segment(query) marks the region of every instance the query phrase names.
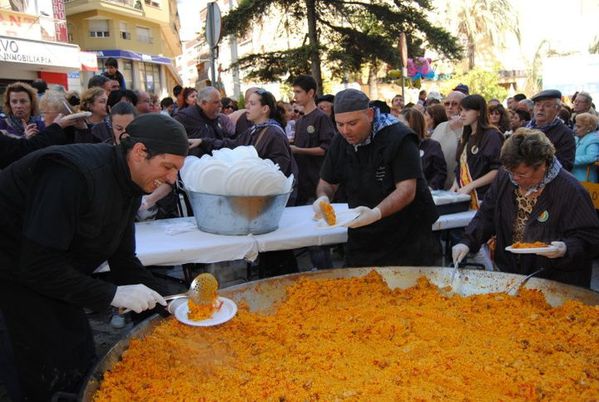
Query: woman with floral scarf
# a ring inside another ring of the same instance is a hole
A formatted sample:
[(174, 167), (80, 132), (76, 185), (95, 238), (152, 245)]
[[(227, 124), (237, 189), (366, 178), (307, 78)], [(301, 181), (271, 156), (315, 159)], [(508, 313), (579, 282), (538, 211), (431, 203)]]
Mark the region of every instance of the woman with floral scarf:
[[(579, 286), (589, 287), (592, 269), (592, 259), (599, 249), (599, 220), (588, 193), (571, 174), (566, 171), (555, 156), (555, 148), (549, 139), (539, 130), (520, 128), (503, 144), (500, 160), (502, 164), (494, 181), (487, 192), (478, 212), (466, 229), (464, 239), (452, 249), (454, 261), (459, 262), (470, 252), (475, 252), (495, 234), (496, 239), (495, 264), (502, 271), (527, 275), (544, 268), (537, 276)], [(514, 254), (504, 249), (516, 242), (541, 242), (551, 245), (529, 254)]]

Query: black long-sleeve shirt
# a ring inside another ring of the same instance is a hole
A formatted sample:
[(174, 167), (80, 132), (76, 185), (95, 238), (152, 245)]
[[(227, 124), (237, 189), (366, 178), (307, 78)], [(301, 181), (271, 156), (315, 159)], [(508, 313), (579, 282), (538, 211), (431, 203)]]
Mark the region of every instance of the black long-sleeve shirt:
[[(135, 255), (134, 216), (140, 202), (141, 190), (131, 182), (126, 162), (118, 149), (106, 144), (64, 146), (74, 154), (92, 160), (89, 165), (80, 170), (66, 159), (55, 157), (52, 152), (37, 161), (35, 153), (0, 173), (0, 185), (4, 185), (5, 193), (0, 199), (0, 203), (6, 212), (0, 219), (0, 240), (5, 248), (0, 254), (0, 280), (14, 281), (48, 297), (84, 307), (99, 309), (107, 307), (113, 299), (118, 284), (143, 283), (159, 291), (159, 286), (152, 276), (141, 264)], [(110, 264), (113, 284), (89, 276), (106, 259)], [(99, 173), (90, 177), (89, 172)]]
[(60, 145), (72, 142), (72, 138), (73, 134), (67, 130), (63, 130), (58, 124), (51, 124), (38, 134), (28, 139), (24, 138), (16, 138), (3, 135), (0, 135), (0, 169), (6, 168), (10, 164), (31, 152), (53, 145)]

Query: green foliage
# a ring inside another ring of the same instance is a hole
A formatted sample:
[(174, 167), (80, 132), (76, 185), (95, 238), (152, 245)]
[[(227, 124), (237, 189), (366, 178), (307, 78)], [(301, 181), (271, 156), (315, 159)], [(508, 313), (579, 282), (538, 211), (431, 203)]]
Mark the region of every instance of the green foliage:
[(310, 74), (309, 55), (310, 50), (308, 46), (304, 46), (285, 51), (278, 51), (259, 54), (253, 54), (242, 58), (236, 63), (240, 68), (248, 71), (247, 79), (251, 80), (253, 79), (269, 81), (282, 81), (286, 78), (287, 82), (291, 82), (296, 75), (303, 74)]
[(441, 90), (443, 94), (447, 94), (460, 83), (468, 85), (470, 94), (480, 94), (487, 100), (495, 98), (501, 100), (501, 101), (508, 97), (507, 89), (503, 87), (499, 84), (499, 76), (498, 69), (491, 71), (475, 68), (461, 75), (455, 77), (445, 82), (441, 86)]
[(239, 67), (249, 72), (248, 78), (266, 81), (275, 81), (287, 76), (310, 72), (310, 55), (317, 51), (320, 59), (332, 72), (334, 76), (340, 78), (359, 73), (365, 65), (376, 65), (382, 61), (395, 68), (400, 67), (399, 36), (404, 31), (407, 35), (408, 52), (411, 57), (424, 55), (424, 47), (436, 50), (449, 59), (455, 60), (461, 57), (461, 48), (456, 39), (444, 29), (430, 23), (424, 14), (432, 8), (429, 0), (378, 0), (364, 1), (342, 0), (241, 0), (238, 7), (223, 18), (223, 35), (232, 34), (242, 36), (257, 22), (268, 16), (270, 11), (277, 9), (285, 16), (285, 28), (300, 36), (306, 33), (304, 28), (308, 15), (307, 10), (314, 10), (316, 17), (316, 33), (312, 36), (317, 38), (318, 43), (306, 43), (301, 47), (284, 51), (274, 51), (248, 56), (238, 61)]

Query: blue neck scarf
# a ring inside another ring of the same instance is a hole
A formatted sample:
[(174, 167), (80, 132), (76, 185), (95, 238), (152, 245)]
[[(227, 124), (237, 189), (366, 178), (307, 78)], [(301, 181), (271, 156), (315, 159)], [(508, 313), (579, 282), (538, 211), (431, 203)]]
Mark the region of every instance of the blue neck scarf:
[[(546, 169), (545, 175), (542, 181), (538, 184), (529, 188), (524, 196), (527, 196), (535, 192), (542, 190), (545, 186), (556, 178), (562, 166), (554, 155), (551, 165)], [(518, 184), (514, 181), (512, 173), (508, 171), (509, 177), (511, 182), (518, 188)]]
[(399, 124), (399, 120), (391, 114), (383, 113), (380, 112), (379, 108), (373, 106), (374, 115), (371, 133), (362, 143), (354, 145), (354, 150), (357, 151), (359, 147), (369, 145), (377, 134), (382, 130), (387, 127), (397, 124)]

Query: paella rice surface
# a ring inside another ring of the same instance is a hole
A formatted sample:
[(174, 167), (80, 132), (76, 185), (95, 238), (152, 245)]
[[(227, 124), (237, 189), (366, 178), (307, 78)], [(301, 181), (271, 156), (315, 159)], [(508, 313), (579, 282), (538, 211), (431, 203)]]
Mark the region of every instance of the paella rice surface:
[(442, 401), (569, 401), (590, 401), (599, 399), (599, 307), (571, 301), (557, 308), (549, 306), (540, 292), (523, 289), (517, 297), (498, 294), (447, 297), (422, 277), (414, 288), (390, 290), (376, 270), (364, 277), (324, 280), (302, 279), (288, 287), (286, 299), (270, 314), (254, 313), (242, 305), (234, 319), (220, 326), (201, 328), (186, 326), (169, 317), (142, 339), (134, 339), (120, 361), (105, 376), (94, 401), (357, 401)]

